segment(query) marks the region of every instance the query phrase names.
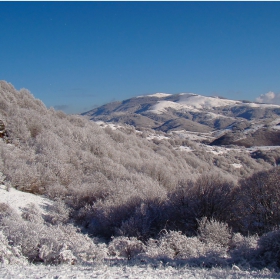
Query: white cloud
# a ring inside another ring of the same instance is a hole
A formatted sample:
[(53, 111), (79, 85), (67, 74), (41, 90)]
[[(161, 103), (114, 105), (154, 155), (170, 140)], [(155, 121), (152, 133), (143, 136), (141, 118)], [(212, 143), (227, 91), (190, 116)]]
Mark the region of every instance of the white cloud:
[(275, 92), (270, 91), (264, 94), (261, 94), (260, 96), (256, 98), (256, 101), (262, 103), (267, 103), (276, 104), (280, 105), (280, 93), (278, 94), (273, 93)]

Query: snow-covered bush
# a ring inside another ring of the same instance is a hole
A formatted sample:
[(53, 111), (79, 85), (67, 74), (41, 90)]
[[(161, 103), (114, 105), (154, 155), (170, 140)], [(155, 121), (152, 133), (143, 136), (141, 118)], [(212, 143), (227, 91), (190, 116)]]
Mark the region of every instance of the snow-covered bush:
[(228, 246), (231, 239), (231, 232), (227, 224), (214, 220), (216, 219), (212, 219), (208, 220), (205, 216), (199, 222), (199, 226), (198, 231), (200, 240), (204, 242), (209, 244), (211, 243), (226, 247)]
[(275, 266), (279, 268), (280, 266), (280, 230), (276, 230), (268, 233), (260, 237), (258, 244), (259, 246), (258, 255), (260, 260), (259, 260), (262, 266), (271, 266), (271, 267)]
[(53, 204), (48, 207), (47, 215), (46, 213), (44, 216), (45, 221), (50, 223), (54, 225), (61, 223), (65, 224), (66, 223), (68, 222), (70, 213), (70, 210), (62, 200), (57, 200), (53, 202)]
[(28, 220), (19, 218), (11, 220), (9, 217), (4, 217), (1, 221), (2, 230), (4, 234), (10, 242), (11, 246), (20, 248), (23, 255), (31, 262), (37, 262), (52, 263), (56, 264), (65, 262), (69, 263), (82, 262), (89, 262), (100, 261), (106, 256), (107, 252), (106, 246), (102, 245), (96, 245), (94, 241), (86, 235), (81, 233), (73, 226), (60, 224), (56, 225), (46, 224), (39, 220), (34, 219), (27, 215)]
[(38, 208), (34, 203), (30, 203), (23, 209), (22, 210), (22, 215), (21, 213), (22, 218), (26, 220), (31, 222), (40, 224), (43, 223), (44, 220), (43, 220), (41, 212)]
[(15, 212), (13, 208), (11, 208), (8, 204), (4, 203), (0, 203), (0, 224), (2, 219), (2, 218), (6, 217), (10, 217), (12, 219), (18, 216), (16, 212)]
[(235, 235), (234, 233), (230, 242), (230, 251), (229, 251), (231, 258), (231, 262), (240, 265), (247, 267), (246, 266), (254, 265), (256, 256), (257, 254), (258, 242), (259, 238), (257, 235), (245, 236), (244, 236), (239, 233), (235, 233)]
[(26, 259), (22, 256), (20, 248), (9, 245), (9, 242), (5, 235), (4, 235), (2, 231), (0, 231), (0, 264), (22, 264), (27, 263)]
[(65, 226), (61, 225), (52, 226), (45, 230), (44, 235), (40, 241), (41, 246), (39, 253), (45, 252), (41, 255), (41, 259), (46, 263), (57, 263), (68, 262), (73, 263), (77, 262), (82, 263), (84, 262), (91, 263), (95, 261), (99, 261), (105, 257), (107, 253), (106, 246), (102, 245), (96, 245), (93, 240), (86, 235), (78, 232), (76, 228), (70, 225)]
[(29, 261), (37, 260), (39, 242), (44, 226), (40, 223), (36, 223), (24, 220), (19, 217), (15, 219), (10, 219), (10, 217), (6, 217), (2, 219), (1, 224), (3, 232), (10, 242), (11, 246), (16, 247), (20, 247), (23, 255), (28, 258)]
[(108, 251), (111, 256), (114, 256), (123, 257), (129, 260), (136, 256), (137, 255), (145, 251), (145, 245), (141, 241), (134, 237), (122, 237), (124, 236), (120, 237), (113, 238), (108, 247)]
[(146, 240), (151, 237), (155, 237), (165, 226), (168, 219), (168, 214), (166, 211), (166, 206), (164, 202), (158, 199), (154, 199), (154, 200), (142, 202), (139, 206), (136, 207), (134, 212), (128, 219), (123, 221), (118, 231), (118, 235), (134, 236), (142, 240)]
[(188, 237), (184, 235), (180, 232), (174, 231), (170, 231), (164, 233), (158, 240), (150, 239), (147, 244), (146, 255), (151, 258), (156, 259), (160, 259), (166, 262), (166, 261), (175, 260), (197, 266), (205, 265), (203, 266), (224, 265), (226, 262), (227, 257), (225, 248), (216, 244), (206, 244), (200, 241), (198, 237)]
[(280, 167), (276, 167), (266, 171), (258, 172), (252, 175), (251, 177), (241, 180), (235, 196), (236, 206), (235, 214), (238, 218), (237, 224), (239, 229), (245, 234), (248, 232), (253, 233), (262, 234), (270, 231), (280, 224), (280, 209), (279, 205), (280, 203)]
[(149, 239), (147, 246), (147, 255), (152, 258), (173, 259), (181, 259), (196, 258), (203, 254), (205, 245), (195, 237), (188, 237), (177, 231), (163, 231), (163, 232), (158, 240), (154, 239)]
[(6, 177), (1, 171), (0, 174), (0, 184), (4, 184)]

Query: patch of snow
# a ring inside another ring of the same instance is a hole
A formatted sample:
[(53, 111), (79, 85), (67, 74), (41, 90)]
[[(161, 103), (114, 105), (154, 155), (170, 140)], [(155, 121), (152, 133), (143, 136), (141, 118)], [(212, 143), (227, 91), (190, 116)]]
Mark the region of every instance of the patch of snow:
[(204, 148), (205, 146), (207, 152), (210, 152), (216, 155), (220, 155), (228, 153), (232, 151), (237, 152), (243, 152), (247, 150), (240, 148), (231, 148), (215, 146), (204, 145)]
[(221, 99), (217, 97), (208, 97), (197, 95), (195, 96), (182, 96), (180, 99), (178, 103), (183, 105), (187, 105), (197, 109), (212, 109), (212, 108), (225, 106), (239, 104), (242, 102), (238, 101), (237, 101), (225, 99)]
[(262, 150), (267, 151), (269, 150), (280, 149), (280, 146), (254, 146), (246, 149), (248, 150), (246, 151), (253, 152), (254, 152), (258, 150)]
[(254, 125), (253, 127), (248, 128), (244, 130), (244, 134), (252, 133), (256, 131), (264, 126), (264, 124), (256, 124), (258, 125)]
[(280, 125), (276, 125), (272, 127), (272, 128), (276, 130), (280, 130)]
[(107, 124), (103, 121), (96, 121), (94, 122), (100, 126)]
[(179, 130), (177, 131), (172, 131), (171, 133), (179, 136), (179, 138), (183, 139), (187, 139), (195, 141), (200, 141), (208, 139), (214, 139), (211, 135), (210, 133), (192, 132), (184, 130)]
[(232, 163), (234, 164), (230, 164), (235, 168), (242, 168), (242, 164)]
[(103, 121), (95, 121), (96, 124), (103, 128), (109, 127), (113, 130), (115, 130), (123, 127), (123, 126), (111, 123), (107, 123)]
[(217, 130), (213, 132), (213, 137), (216, 138), (220, 137), (229, 132), (232, 130), (229, 126), (228, 128), (220, 130)]
[(232, 117), (223, 116), (225, 115), (218, 114), (211, 112), (209, 112), (205, 114), (210, 118), (208, 119), (211, 119), (223, 118), (230, 119), (236, 119)]
[[(171, 108), (177, 110), (181, 110), (186, 108), (186, 106), (183, 106), (175, 102), (171, 101), (159, 101), (157, 104), (153, 105), (149, 111), (149, 112), (157, 114), (161, 114), (165, 112), (166, 112), (167, 108)], [(192, 109), (190, 106), (189, 109)]]
[(177, 148), (174, 149), (176, 150), (188, 152), (192, 152), (194, 150), (189, 147), (185, 146), (180, 146)]
[(17, 214), (21, 215), (23, 208), (25, 208), (28, 204), (32, 203), (36, 205), (41, 212), (42, 214), (46, 214), (46, 208), (52, 205), (52, 201), (48, 199), (38, 195), (36, 195), (29, 193), (20, 191), (13, 188), (12, 187), (7, 190), (7, 187), (3, 185), (0, 185), (0, 203), (5, 203), (9, 205), (12, 209), (14, 209)]
[(225, 152), (226, 151), (215, 149), (210, 149), (210, 152), (216, 155), (224, 154)]
[(122, 127), (121, 125), (117, 125), (112, 123), (108, 123), (107, 126), (108, 126), (113, 130), (115, 130)]
[(269, 124), (271, 125), (273, 125), (278, 126), (276, 125), (280, 126), (280, 125), (277, 124), (280, 124), (280, 118), (278, 118), (274, 120)]
[(161, 140), (165, 139), (169, 139), (170, 138), (162, 135), (150, 135), (146, 137), (147, 140), (151, 140), (156, 139)]
[(150, 112), (158, 114), (161, 114), (165, 112), (167, 108), (171, 108), (177, 110), (186, 110), (194, 112), (200, 112), (201, 109), (212, 109), (212, 108), (225, 106), (239, 104), (242, 102), (238, 101), (224, 99), (221, 99), (217, 97), (206, 97), (198, 95), (182, 94), (181, 94), (180, 98), (178, 102), (168, 101), (160, 101), (152, 107), (149, 111)]

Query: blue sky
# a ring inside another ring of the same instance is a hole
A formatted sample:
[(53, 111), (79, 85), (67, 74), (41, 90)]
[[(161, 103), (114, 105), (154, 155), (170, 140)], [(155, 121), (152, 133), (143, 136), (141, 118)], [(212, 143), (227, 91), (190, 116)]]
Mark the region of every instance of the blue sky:
[(173, 93), (190, 92), (208, 96), (219, 95), (227, 98), (253, 100), (270, 91), (279, 97), (280, 91), (280, 2), (0, 2), (0, 79), (11, 83), (18, 89), (27, 87), (36, 98), (41, 99), (47, 106), (51, 106), (69, 113), (78, 113), (87, 111), (98, 105), (117, 100), (123, 100), (134, 96), (159, 92)]

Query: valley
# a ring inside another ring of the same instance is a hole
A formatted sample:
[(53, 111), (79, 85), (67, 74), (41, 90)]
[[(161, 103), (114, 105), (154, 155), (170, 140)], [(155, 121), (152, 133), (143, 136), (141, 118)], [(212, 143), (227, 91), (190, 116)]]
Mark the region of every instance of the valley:
[[(85, 277), (107, 277), (120, 270), (128, 272), (118, 276), (130, 277), (135, 276), (135, 271), (149, 271), (146, 277), (158, 277), (166, 273), (170, 276), (219, 277), (226, 275), (241, 277), (279, 277), (279, 267), (277, 257), (280, 216), (279, 167), (280, 152), (279, 137), (279, 106), (221, 99), (217, 97), (204, 97), (192, 94), (172, 95), (161, 93), (108, 104), (81, 115), (69, 115), (46, 106), (26, 89), (17, 90), (9, 83), (0, 80), (0, 113), (1, 127), (0, 150), (0, 276), (11, 277), (17, 273), (25, 279), (29, 270), (37, 277), (58, 277), (55, 271), (48, 268), (54, 266), (60, 274), (68, 277), (79, 274)], [(106, 270), (106, 274), (97, 272)]]

